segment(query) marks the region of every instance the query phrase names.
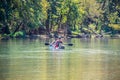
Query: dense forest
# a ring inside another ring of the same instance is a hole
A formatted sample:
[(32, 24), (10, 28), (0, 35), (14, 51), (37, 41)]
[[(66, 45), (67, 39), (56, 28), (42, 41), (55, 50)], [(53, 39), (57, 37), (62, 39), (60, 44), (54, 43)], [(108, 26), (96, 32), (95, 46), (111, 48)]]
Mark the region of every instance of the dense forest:
[(57, 33), (63, 32), (66, 37), (66, 35), (81, 34), (107, 34), (112, 35), (119, 34), (120, 32), (120, 1), (118, 0), (0, 0), (0, 38), (5, 37), (13, 37), (11, 38), (18, 37), (26, 37), (26, 35), (39, 35), (44, 34), (49, 35)]

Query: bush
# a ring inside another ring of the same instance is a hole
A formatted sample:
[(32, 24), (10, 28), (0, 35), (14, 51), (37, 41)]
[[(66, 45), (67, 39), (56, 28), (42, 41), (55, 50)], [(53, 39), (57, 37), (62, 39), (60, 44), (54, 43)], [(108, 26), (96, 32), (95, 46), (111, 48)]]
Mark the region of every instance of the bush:
[(21, 31), (16, 32), (13, 36), (13, 37), (18, 38), (23, 38), (24, 37), (24, 33)]

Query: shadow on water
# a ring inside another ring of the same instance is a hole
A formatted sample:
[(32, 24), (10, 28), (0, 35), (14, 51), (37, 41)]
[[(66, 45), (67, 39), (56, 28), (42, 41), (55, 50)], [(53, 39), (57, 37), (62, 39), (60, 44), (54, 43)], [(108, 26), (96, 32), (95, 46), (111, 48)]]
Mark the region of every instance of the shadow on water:
[(9, 69), (10, 61), (9, 57), (10, 53), (9, 54), (10, 49), (9, 51), (9, 45), (8, 47), (9, 43), (5, 41), (1, 41), (3, 42), (0, 42), (0, 45), (3, 45), (1, 46), (0, 47), (0, 79), (3, 80), (7, 80), (5, 79), (9, 76), (8, 72), (9, 74)]
[(9, 71), (9, 67), (10, 61), (9, 59), (0, 58), (0, 79), (2, 80), (6, 80), (7, 77), (9, 77), (9, 73), (8, 75)]

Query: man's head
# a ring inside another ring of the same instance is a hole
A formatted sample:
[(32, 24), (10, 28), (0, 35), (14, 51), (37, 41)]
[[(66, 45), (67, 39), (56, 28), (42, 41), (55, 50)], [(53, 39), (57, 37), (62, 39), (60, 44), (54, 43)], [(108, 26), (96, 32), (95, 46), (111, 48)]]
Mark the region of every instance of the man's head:
[(60, 36), (58, 38), (60, 41), (62, 37)]

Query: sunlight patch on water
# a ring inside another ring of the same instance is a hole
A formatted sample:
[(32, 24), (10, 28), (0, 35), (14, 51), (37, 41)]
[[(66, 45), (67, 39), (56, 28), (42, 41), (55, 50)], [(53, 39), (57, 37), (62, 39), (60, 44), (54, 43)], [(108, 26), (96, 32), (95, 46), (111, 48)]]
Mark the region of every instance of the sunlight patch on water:
[(10, 59), (8, 58), (24, 58), (39, 59), (45, 59), (49, 58), (47, 59), (52, 58), (52, 56), (46, 57), (47, 55), (51, 54), (55, 55), (53, 54), (57, 54), (59, 56), (67, 54), (67, 55), (72, 54), (76, 54), (74, 55), (78, 54), (83, 55), (87, 55), (102, 54), (106, 54), (115, 55), (119, 55), (120, 54), (120, 50), (115, 51), (109, 50), (94, 49), (90, 49), (80, 48), (82, 49), (76, 48), (77, 49), (73, 49), (69, 50), (71, 49), (61, 50), (33, 50), (29, 51), (31, 50), (28, 51), (24, 50), (26, 51), (14, 51), (15, 54), (7, 55), (9, 54), (2, 54), (1, 53), (0, 58)]
[(37, 52), (44, 53), (49, 53), (50, 52), (54, 53), (57, 52), (62, 53), (66, 52), (64, 53), (69, 52), (71, 51), (67, 50), (37, 50), (33, 51), (35, 50), (31, 51), (30, 50), (28, 51), (23, 51), (21, 52), (28, 53), (34, 53), (32, 52), (39, 53)]
[(14, 56), (4, 55), (0, 55), (0, 58), (8, 59), (13, 58), (42, 58), (39, 56)]
[(37, 50), (33, 51), (35, 50), (31, 51), (30, 50), (28, 51), (21, 51), (24, 53), (65, 53), (63, 54), (68, 53), (83, 53), (88, 54), (86, 53), (91, 54), (110, 54), (119, 53), (120, 51), (120, 50), (118, 51), (119, 50), (116, 51), (108, 50), (94, 49), (87, 49), (81, 48), (83, 49), (73, 49), (59, 50)]
[(71, 52), (75, 52), (73, 53), (77, 52), (87, 54), (111, 54), (115, 55), (116, 53), (120, 53), (120, 49), (119, 51), (117, 50), (118, 51), (107, 50), (95, 49), (86, 49), (82, 48), (84, 49), (76, 49), (69, 51)]

